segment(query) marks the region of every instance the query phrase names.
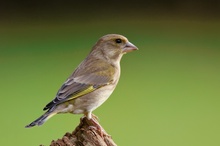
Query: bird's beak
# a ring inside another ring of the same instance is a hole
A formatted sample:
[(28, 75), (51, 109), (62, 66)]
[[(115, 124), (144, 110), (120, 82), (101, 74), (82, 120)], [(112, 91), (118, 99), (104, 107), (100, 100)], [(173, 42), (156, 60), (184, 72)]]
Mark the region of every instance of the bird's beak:
[(139, 49), (133, 44), (129, 42), (127, 42), (125, 46), (122, 50), (123, 53), (126, 53), (131, 52)]

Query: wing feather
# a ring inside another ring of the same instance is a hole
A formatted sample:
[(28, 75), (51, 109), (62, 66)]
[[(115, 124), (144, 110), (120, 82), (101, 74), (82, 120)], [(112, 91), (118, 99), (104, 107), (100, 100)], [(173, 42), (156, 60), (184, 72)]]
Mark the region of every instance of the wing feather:
[[(49, 103), (45, 106), (44, 110), (50, 109), (51, 108), (56, 105), (64, 102), (70, 100), (74, 99), (94, 91), (95, 90), (109, 84), (113, 81), (114, 68), (111, 66), (104, 66), (101, 64), (99, 64), (101, 69), (102, 70), (97, 70), (97, 69), (93, 71), (94, 70), (87, 71), (91, 73), (89, 73), (81, 75), (79, 75), (79, 68), (77, 68), (77, 74), (75, 74), (73, 73), (61, 87), (57, 93), (56, 97)], [(85, 72), (85, 69), (82, 71)]]

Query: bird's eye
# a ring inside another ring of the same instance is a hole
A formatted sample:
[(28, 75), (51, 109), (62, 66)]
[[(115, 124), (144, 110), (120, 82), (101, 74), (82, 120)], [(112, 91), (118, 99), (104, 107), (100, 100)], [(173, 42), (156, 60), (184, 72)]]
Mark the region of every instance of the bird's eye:
[(123, 41), (120, 39), (116, 39), (115, 42), (117, 43), (121, 43)]

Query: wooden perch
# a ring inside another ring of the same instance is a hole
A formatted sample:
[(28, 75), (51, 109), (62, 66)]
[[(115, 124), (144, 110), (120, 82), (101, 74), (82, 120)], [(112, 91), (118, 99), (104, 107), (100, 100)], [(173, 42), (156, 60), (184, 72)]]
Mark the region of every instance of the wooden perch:
[(94, 115), (93, 118), (97, 125), (98, 123), (102, 130), (103, 131), (98, 130), (96, 125), (85, 117), (84, 117), (80, 119), (80, 123), (71, 134), (67, 132), (62, 138), (63, 139), (53, 140), (50, 145), (51, 146), (117, 146), (112, 139), (110, 135), (108, 135), (98, 122), (97, 118)]

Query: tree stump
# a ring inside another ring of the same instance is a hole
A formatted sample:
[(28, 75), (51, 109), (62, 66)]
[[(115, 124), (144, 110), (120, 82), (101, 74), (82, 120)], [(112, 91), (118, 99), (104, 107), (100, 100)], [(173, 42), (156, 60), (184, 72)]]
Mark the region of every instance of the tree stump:
[(97, 125), (96, 125), (85, 117), (84, 117), (80, 119), (80, 123), (75, 129), (72, 133), (67, 132), (62, 138), (63, 139), (54, 140), (53, 139), (50, 145), (51, 146), (117, 146), (112, 139), (112, 137), (106, 133), (106, 132), (101, 126), (98, 122), (97, 117), (93, 115), (93, 120), (95, 120), (97, 124), (101, 127), (102, 131), (98, 130), (96, 127)]

